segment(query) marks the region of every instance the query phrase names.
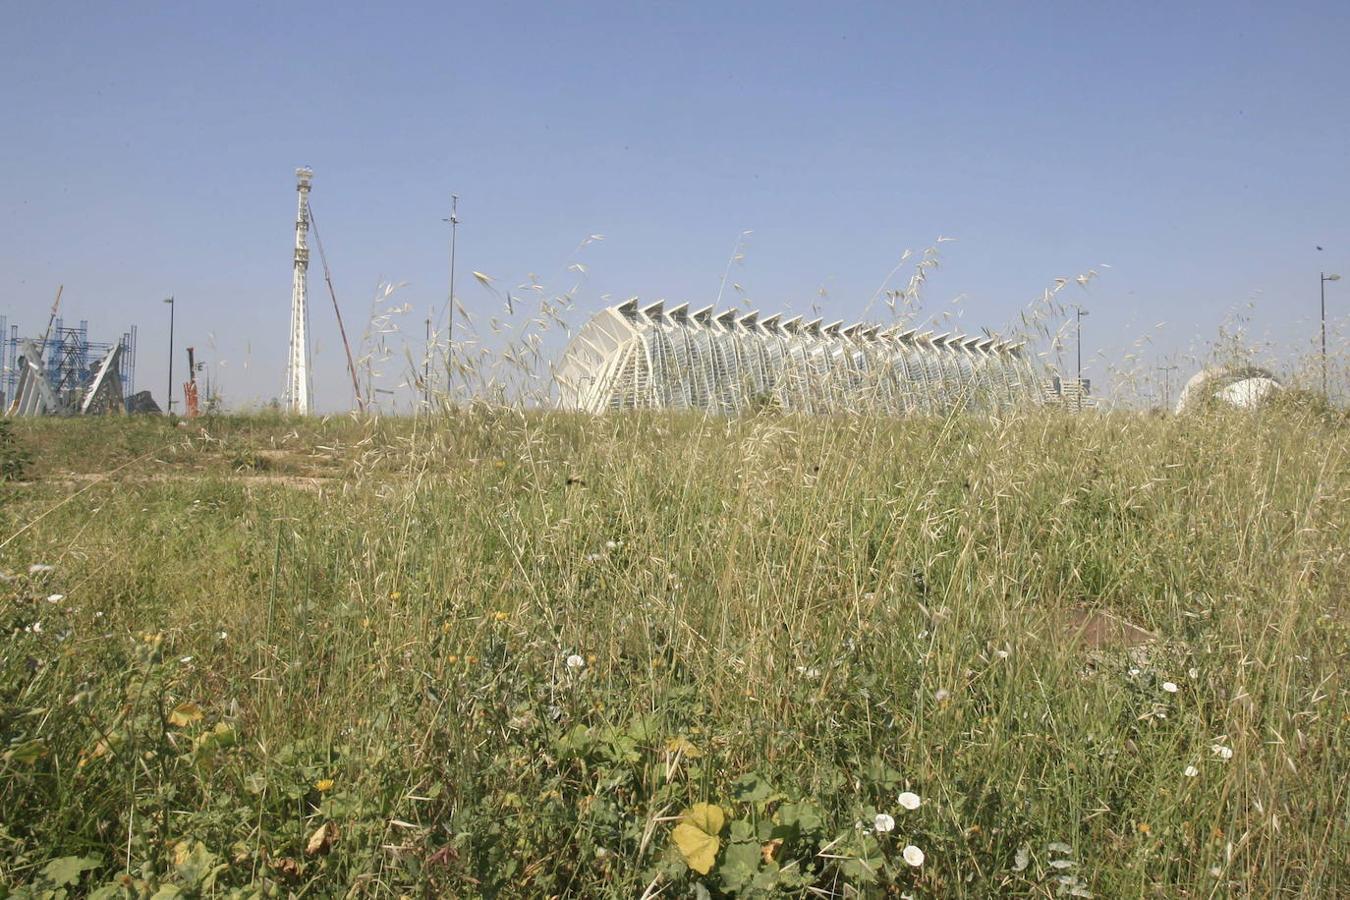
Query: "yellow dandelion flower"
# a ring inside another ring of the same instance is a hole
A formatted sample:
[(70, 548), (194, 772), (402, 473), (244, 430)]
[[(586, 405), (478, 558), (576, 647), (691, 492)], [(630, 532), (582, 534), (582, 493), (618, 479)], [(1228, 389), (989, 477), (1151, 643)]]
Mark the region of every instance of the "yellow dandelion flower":
[(322, 793), (331, 790), (334, 786), (334, 780), (330, 778), (325, 778), (317, 781), (315, 785), (316, 790)]
[(508, 620), (509, 616), (507, 612), (499, 610), (495, 612), (493, 618), (498, 622), (504, 622)]
[(457, 664), (459, 660), (458, 656), (454, 654), (450, 654), (447, 658), (447, 663), (451, 665)]
[(389, 593), (389, 598), (396, 601), (401, 598), (401, 592), (396, 590)]
[(586, 658), (588, 665), (595, 665), (597, 659), (596, 655), (592, 654), (588, 654)]
[(469, 666), (476, 665), (479, 661), (479, 657), (472, 655), (466, 655), (465, 660), (466, 664), (471, 665)]
[(1140, 834), (1147, 836), (1151, 833), (1151, 826), (1146, 822), (1140, 822), (1137, 827)]

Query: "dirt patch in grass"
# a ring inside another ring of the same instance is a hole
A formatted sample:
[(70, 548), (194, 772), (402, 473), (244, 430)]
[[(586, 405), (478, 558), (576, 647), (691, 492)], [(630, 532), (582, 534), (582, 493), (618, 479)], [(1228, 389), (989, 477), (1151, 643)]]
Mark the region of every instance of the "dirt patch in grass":
[(1146, 645), (1158, 639), (1156, 635), (1109, 612), (1102, 610), (1075, 609), (1070, 612), (1065, 631), (1070, 641), (1094, 650), (1114, 648), (1128, 648)]

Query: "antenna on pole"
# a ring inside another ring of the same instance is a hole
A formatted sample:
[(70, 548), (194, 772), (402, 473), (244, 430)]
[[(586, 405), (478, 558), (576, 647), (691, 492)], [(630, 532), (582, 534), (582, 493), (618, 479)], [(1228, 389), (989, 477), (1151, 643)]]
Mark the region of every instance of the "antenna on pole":
[(449, 218), (441, 220), (450, 223), (452, 231), (450, 246), (450, 278), (449, 299), (447, 306), (449, 313), (447, 341), (447, 394), (451, 391), (453, 379), (453, 357), (454, 353), (453, 338), (453, 327), (455, 315), (455, 270), (457, 227), (459, 220), (457, 213), (458, 194), (452, 194), (452, 209)]

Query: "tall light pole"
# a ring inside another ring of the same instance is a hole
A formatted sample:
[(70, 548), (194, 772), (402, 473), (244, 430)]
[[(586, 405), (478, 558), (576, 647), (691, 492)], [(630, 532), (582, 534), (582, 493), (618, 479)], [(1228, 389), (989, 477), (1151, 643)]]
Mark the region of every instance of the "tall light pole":
[(171, 415), (172, 411), (173, 363), (174, 345), (174, 316), (175, 304), (174, 297), (172, 296), (162, 301), (170, 306), (169, 353), (168, 380), (168, 387), (166, 403), (166, 415)]
[(1178, 369), (1180, 367), (1173, 365), (1158, 366), (1157, 369), (1164, 373), (1164, 396), (1162, 405), (1164, 410), (1170, 405), (1170, 372)]
[(1076, 339), (1077, 363), (1077, 407), (1080, 413), (1082, 409), (1083, 391), (1082, 368), (1081, 318), (1090, 314), (1079, 306), (1075, 306), (1077, 333)]
[(1321, 289), (1321, 358), (1322, 390), (1325, 399), (1329, 399), (1327, 371), (1325, 285), (1327, 281), (1340, 281), (1341, 275), (1320, 273)]
[(447, 337), (447, 394), (451, 391), (453, 380), (453, 323), (456, 312), (455, 307), (455, 269), (457, 226), (459, 222), (457, 214), (457, 194), (452, 194), (452, 208), (450, 218), (442, 220), (450, 223), (452, 231), (450, 246), (450, 279), (449, 300), (447, 305), (449, 314)]

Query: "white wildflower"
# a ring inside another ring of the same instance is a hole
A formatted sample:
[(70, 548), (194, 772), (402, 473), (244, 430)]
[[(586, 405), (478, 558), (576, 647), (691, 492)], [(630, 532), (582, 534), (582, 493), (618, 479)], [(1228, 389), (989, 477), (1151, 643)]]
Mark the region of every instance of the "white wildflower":
[(568, 669), (578, 670), (583, 669), (586, 663), (584, 658), (576, 653), (568, 656), (565, 663)]
[(52, 565), (40, 563), (35, 563), (30, 565), (28, 570), (30, 574), (36, 574), (49, 573), (55, 570)]
[(921, 798), (913, 792), (905, 791), (898, 794), (897, 802), (904, 808), (911, 811), (917, 809), (921, 804)]
[(1179, 689), (1175, 683), (1169, 681), (1162, 683), (1162, 689), (1169, 693), (1177, 693)]
[(611, 540), (607, 540), (604, 547), (608, 550), (613, 550), (617, 549), (619, 545), (617, 541)]
[(42, 624), (39, 620), (30, 625), (26, 630), (32, 633), (37, 634), (41, 634), (43, 630), (42, 628)]
[(193, 660), (193, 656), (190, 655), (180, 658), (180, 664), (188, 664)]
[(1193, 765), (1188, 765), (1185, 769), (1183, 774), (1189, 778), (1193, 778), (1199, 775), (1198, 769)]
[(1196, 667), (1189, 668), (1187, 674), (1189, 679), (1194, 680), (1199, 679), (1199, 671)]
[(934, 697), (935, 700), (940, 703), (947, 701), (951, 696), (949, 691), (944, 688), (940, 688), (935, 692)]
[(58, 604), (65, 599), (65, 594), (55, 593), (50, 595), (46, 598), (47, 602), (53, 604)]
[(894, 830), (895, 824), (894, 818), (888, 814), (880, 813), (875, 816), (874, 823), (874, 828), (877, 833), (888, 833)]
[(1234, 751), (1229, 747), (1219, 744), (1213, 744), (1210, 749), (1213, 754), (1224, 760), (1228, 760), (1233, 757)]
[(913, 867), (918, 867), (923, 864), (925, 857), (923, 851), (914, 845), (908, 845), (902, 850), (902, 855), (906, 863)]
[(1010, 652), (1004, 649), (1000, 649), (995, 651), (996, 656), (1001, 659), (1006, 659), (1010, 657)]

